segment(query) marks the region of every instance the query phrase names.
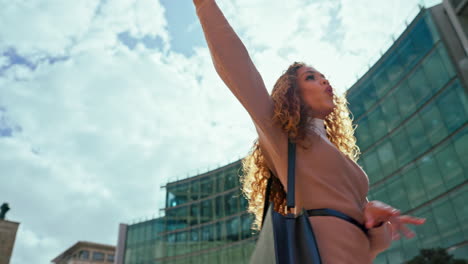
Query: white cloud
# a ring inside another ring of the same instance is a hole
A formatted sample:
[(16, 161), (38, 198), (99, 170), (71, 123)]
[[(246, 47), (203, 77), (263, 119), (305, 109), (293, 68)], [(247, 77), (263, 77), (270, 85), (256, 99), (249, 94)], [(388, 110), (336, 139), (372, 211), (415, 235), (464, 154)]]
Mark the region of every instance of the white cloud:
[(135, 36), (142, 37), (146, 35), (153, 36), (159, 36), (164, 42), (166, 50), (169, 38), (166, 29), (167, 23), (164, 17), (164, 9), (158, 1), (144, 0), (92, 1), (94, 0), (77, 1), (43, 0), (41, 1), (9, 1), (3, 4), (0, 13), (0, 24), (2, 24), (2, 37), (0, 41), (0, 49), (15, 48), (18, 53), (34, 62), (41, 58), (60, 56), (92, 48), (101, 47), (108, 49), (115, 45), (117, 33), (128, 31)]
[[(53, 237), (48, 236), (40, 235), (31, 230), (27, 229), (20, 225), (20, 227), (18, 230), (16, 240), (21, 242), (16, 244), (13, 253), (13, 258), (11, 263), (26, 263), (31, 260), (38, 258), (37, 252), (23, 251), (25, 249), (32, 248), (36, 248), (42, 252), (46, 253), (50, 253), (50, 248), (58, 248), (61, 246), (59, 241)], [(53, 259), (44, 259), (49, 263)]]
[(2, 3), (2, 9), (0, 12), (0, 24), (2, 24), (2, 38), (0, 41), (0, 47), (13, 47), (21, 53), (30, 57), (41, 55), (37, 53), (46, 53), (52, 55), (65, 53), (65, 49), (71, 45), (75, 39), (83, 35), (87, 30), (91, 22), (97, 2), (92, 0), (71, 2), (67, 1), (51, 0), (53, 1), (9, 1)]
[[(60, 253), (65, 245), (71, 245), (78, 240), (88, 240), (111, 244), (116, 242), (118, 223), (139, 217), (154, 215), (164, 204), (164, 191), (159, 189), (171, 177), (185, 176), (188, 171), (224, 163), (245, 154), (252, 139), (246, 128), (251, 127), (247, 116), (214, 74), (206, 49), (199, 49), (197, 55), (190, 59), (171, 53), (165, 55), (143, 47), (130, 51), (126, 46), (117, 43), (111, 48), (89, 47), (70, 57), (67, 61), (51, 64), (42, 61), (34, 71), (19, 65), (9, 68), (1, 79), (3, 89), (0, 103), (6, 110), (6, 115), (20, 125), (24, 130), (12, 138), (1, 138), (0, 169), (8, 172), (13, 181), (1, 186), (4, 197), (12, 206), (11, 219), (19, 221), (26, 230), (34, 230), (35, 236), (27, 235), (18, 236), (15, 263), (29, 263), (34, 251), (43, 257), (37, 262), (46, 262)], [(50, 236), (60, 242), (44, 251), (40, 245), (36, 236)], [(249, 143), (238, 145), (239, 141), (225, 140), (236, 137)], [(31, 191), (19, 194), (20, 185)], [(241, 121), (235, 118), (240, 111)], [(35, 212), (42, 217), (34, 218)], [(201, 79), (196, 76), (208, 76)]]

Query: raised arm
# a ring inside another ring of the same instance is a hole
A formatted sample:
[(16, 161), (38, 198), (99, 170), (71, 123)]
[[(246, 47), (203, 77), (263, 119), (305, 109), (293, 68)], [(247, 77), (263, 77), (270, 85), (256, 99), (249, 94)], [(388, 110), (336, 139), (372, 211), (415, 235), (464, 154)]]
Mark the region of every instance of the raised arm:
[(245, 47), (226, 19), (214, 0), (193, 0), (210, 51), (214, 66), (220, 77), (249, 113), (257, 127), (272, 121), (273, 105), (264, 83), (259, 73), (255, 67)]
[[(280, 157), (286, 152), (287, 137), (280, 127), (273, 124), (274, 105), (268, 93), (264, 83), (259, 73), (253, 63), (245, 47), (226, 19), (214, 0), (193, 0), (197, 11), (211, 55), (214, 66), (220, 77), (248, 112), (254, 122), (259, 138), (259, 142), (261, 147), (265, 152), (267, 162)], [(276, 164), (271, 163), (270, 169), (276, 172)], [(283, 179), (283, 185), (287, 181)]]

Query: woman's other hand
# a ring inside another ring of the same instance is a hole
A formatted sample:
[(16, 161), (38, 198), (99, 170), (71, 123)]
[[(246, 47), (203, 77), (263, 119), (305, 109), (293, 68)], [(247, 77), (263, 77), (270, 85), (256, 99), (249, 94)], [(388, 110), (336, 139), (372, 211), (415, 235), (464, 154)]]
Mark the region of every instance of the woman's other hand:
[(364, 209), (364, 215), (365, 225), (367, 228), (371, 228), (379, 226), (384, 222), (389, 221), (391, 217), (400, 216), (400, 211), (382, 202), (378, 201), (369, 201), (366, 205)]
[(365, 226), (368, 228), (373, 228), (381, 226), (384, 223), (388, 221), (391, 223), (392, 229), (393, 239), (395, 240), (401, 238), (399, 233), (403, 233), (407, 238), (411, 238), (415, 236), (415, 233), (409, 229), (406, 225), (407, 224), (421, 225), (425, 222), (425, 218), (420, 218), (414, 217), (407, 215), (400, 215), (400, 211), (382, 202), (374, 200), (367, 203), (364, 209), (364, 214)]

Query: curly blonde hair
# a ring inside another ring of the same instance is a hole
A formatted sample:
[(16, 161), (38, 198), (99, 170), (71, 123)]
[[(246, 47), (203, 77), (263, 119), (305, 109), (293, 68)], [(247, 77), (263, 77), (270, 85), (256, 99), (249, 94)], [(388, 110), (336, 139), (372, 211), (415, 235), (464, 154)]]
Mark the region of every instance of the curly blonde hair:
[[(297, 84), (297, 72), (301, 67), (308, 66), (304, 63), (300, 62), (294, 62), (280, 77), (275, 84), (271, 96), (274, 106), (274, 111), (273, 122), (279, 125), (292, 141), (305, 146), (307, 131), (307, 121), (310, 116), (310, 109), (301, 98)], [(267, 181), (272, 175), (270, 169), (267, 165), (263, 154), (257, 139), (256, 139), (248, 156), (242, 160), (243, 173), (241, 177), (242, 191), (248, 202), (248, 212), (253, 213), (255, 217), (252, 227), (253, 230), (260, 230), (261, 226)], [(360, 151), (354, 136), (354, 131), (357, 126), (352, 124), (351, 113), (347, 105), (346, 93), (344, 96), (340, 96), (334, 95), (335, 107), (331, 113), (324, 119), (327, 135), (330, 141), (343, 153), (355, 162), (359, 159)], [(284, 213), (286, 206), (286, 193), (281, 183), (277, 177), (272, 177), (271, 191), (269, 200), (274, 202), (276, 212)]]

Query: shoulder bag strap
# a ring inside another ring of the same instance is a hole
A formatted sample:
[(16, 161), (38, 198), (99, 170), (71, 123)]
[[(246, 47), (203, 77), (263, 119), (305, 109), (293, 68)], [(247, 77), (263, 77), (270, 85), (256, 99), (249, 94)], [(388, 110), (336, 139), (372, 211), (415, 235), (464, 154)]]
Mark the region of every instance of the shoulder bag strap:
[[(287, 203), (287, 208), (290, 209), (295, 207), (295, 168), (296, 148), (296, 144), (291, 142), (288, 138), (288, 170)], [(267, 182), (265, 193), (265, 197), (263, 213), (262, 220), (262, 226), (265, 219), (268, 208), (270, 203), (269, 199), (271, 191), (272, 179), (274, 176), (273, 172), (270, 169), (270, 177)]]
[(292, 143), (288, 138), (288, 174), (287, 195), (287, 207), (289, 212), (289, 209), (295, 208), (295, 168), (296, 148), (296, 144)]

